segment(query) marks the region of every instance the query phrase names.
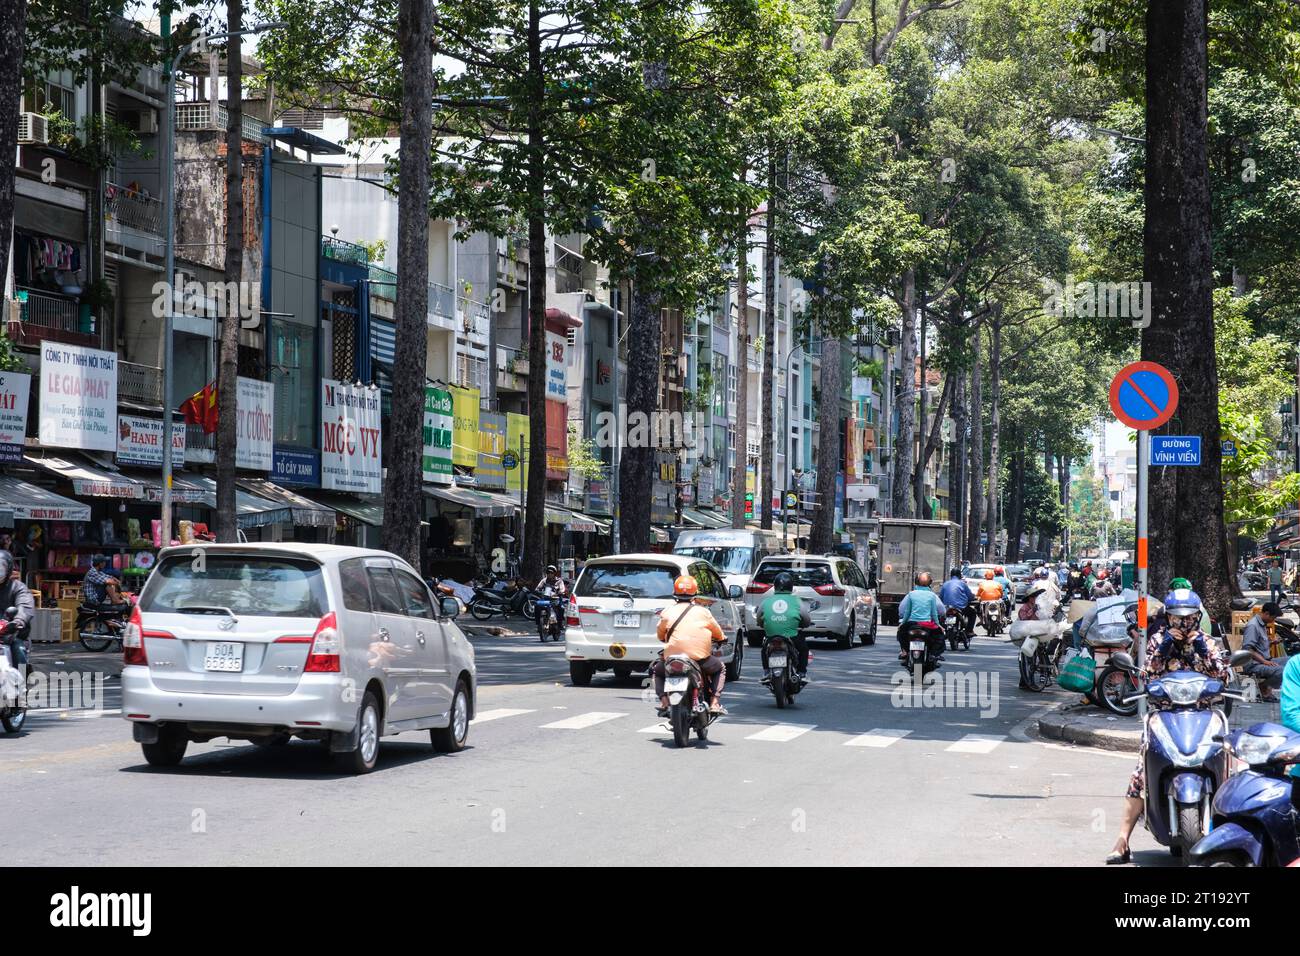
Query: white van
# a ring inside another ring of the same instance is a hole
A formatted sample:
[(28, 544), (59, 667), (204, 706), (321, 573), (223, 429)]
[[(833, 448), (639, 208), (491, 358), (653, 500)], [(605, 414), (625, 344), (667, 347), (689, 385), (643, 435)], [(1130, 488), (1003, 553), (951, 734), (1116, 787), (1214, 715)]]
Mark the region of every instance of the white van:
[[(747, 588), (758, 565), (765, 557), (785, 554), (780, 534), (774, 531), (725, 529), (708, 529), (681, 532), (672, 550), (675, 554), (707, 560), (720, 572), (726, 585)], [(755, 627), (749, 610), (745, 609), (745, 627), (751, 629)]]

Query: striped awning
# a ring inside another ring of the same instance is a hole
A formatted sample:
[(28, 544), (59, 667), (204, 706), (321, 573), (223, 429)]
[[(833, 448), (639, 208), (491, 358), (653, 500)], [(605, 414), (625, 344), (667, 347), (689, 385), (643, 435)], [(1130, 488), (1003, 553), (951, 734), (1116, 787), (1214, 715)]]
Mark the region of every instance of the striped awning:
[(7, 527), (12, 527), (13, 519), (77, 521), (90, 521), (91, 510), (89, 505), (59, 495), (49, 490), (12, 476), (0, 475), (0, 498), (4, 503), (5, 512), (11, 514)]

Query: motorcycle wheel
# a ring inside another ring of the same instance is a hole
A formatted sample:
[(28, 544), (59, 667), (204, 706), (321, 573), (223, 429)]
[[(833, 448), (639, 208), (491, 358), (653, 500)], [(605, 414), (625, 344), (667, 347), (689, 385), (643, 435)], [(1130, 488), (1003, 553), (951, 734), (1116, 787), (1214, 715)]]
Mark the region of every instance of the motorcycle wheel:
[(522, 610), (522, 616), (530, 620), (535, 619), (536, 615), (536, 604), (534, 599), (530, 598), (524, 600)]
[(1189, 862), (1192, 849), (1202, 836), (1200, 810), (1196, 804), (1181, 804), (1177, 804), (1178, 829), (1178, 845), (1181, 850), (1180, 856), (1186, 866)]
[(1021, 680), (1027, 690), (1037, 693), (1041, 693), (1045, 690), (1047, 685), (1044, 668), (1045, 663), (1044, 650), (1040, 648), (1031, 660), (1022, 653), (1018, 655)]
[(0, 725), (2, 725), (5, 732), (11, 734), (20, 732), (26, 721), (27, 715), (26, 708), (21, 710), (9, 711), (2, 717), (0, 717)]
[(786, 705), (787, 701), (785, 689), (785, 680), (784, 675), (777, 675), (772, 678), (771, 685), (772, 692), (778, 709), (784, 709)]
[(107, 649), (113, 642), (113, 638), (107, 624), (101, 620), (90, 623), (90, 633), (105, 635), (101, 637), (90, 637), (84, 632), (80, 633), (80, 643), (88, 650), (94, 652), (101, 652)]
[(685, 747), (689, 741), (690, 725), (692, 716), (686, 702), (671, 705), (670, 718), (675, 744), (679, 747)]
[(1107, 664), (1098, 678), (1095, 688), (1095, 695), (1105, 709), (1122, 716), (1132, 716), (1138, 712), (1138, 701), (1124, 704), (1123, 699), (1137, 692), (1138, 688), (1132, 676), (1116, 667)]
[(494, 616), (496, 612), (493, 607), (475, 598), (470, 602), (469, 607), (470, 614), (475, 620), (482, 621), (488, 620)]

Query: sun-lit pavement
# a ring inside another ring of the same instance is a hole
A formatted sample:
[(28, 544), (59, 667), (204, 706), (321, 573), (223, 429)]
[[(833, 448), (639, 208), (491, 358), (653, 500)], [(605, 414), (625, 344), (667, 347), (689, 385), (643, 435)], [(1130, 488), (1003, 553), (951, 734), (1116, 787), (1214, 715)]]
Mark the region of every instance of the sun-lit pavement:
[[(318, 745), (300, 741), (266, 751), (244, 743), (192, 744), (185, 762), (175, 770), (148, 769), (121, 716), (63, 709), (34, 714), (23, 736), (0, 738), (0, 788), (21, 799), (29, 823), (9, 835), (10, 858), (18, 864), (581, 864), (660, 863), (683, 822), (688, 820), (720, 863), (1098, 865), (1112, 842), (1133, 757), (1036, 740), (1026, 733), (1036, 712), (1068, 698), (1061, 692), (1037, 696), (1016, 690), (1014, 647), (978, 637), (969, 653), (949, 652), (943, 674), (970, 674), (987, 695), (960, 707), (909, 697), (905, 708), (890, 682), (897, 647), (888, 628), (877, 646), (842, 651), (813, 642), (812, 685), (783, 711), (758, 682), (757, 652), (749, 648), (742, 680), (726, 690), (730, 716), (712, 726), (708, 743), (678, 749), (644, 697), (641, 680), (598, 675), (589, 688), (570, 687), (561, 645), (542, 645), (534, 636), (473, 634), (483, 684), (467, 751), (451, 756), (434, 754), (424, 733), (386, 739), (377, 772), (361, 778), (337, 774)], [(1134, 840), (1137, 865), (1166, 865), (1175, 862), (1141, 830)], [(109, 680), (102, 707), (113, 712), (117, 681)], [(70, 652), (54, 658), (84, 665), (87, 655)]]

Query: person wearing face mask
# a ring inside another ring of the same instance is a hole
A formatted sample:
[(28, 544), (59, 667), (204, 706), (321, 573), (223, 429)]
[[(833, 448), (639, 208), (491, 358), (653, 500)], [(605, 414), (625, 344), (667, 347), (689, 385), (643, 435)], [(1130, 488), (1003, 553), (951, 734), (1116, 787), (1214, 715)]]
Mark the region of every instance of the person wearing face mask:
[(14, 560), (10, 552), (0, 550), (0, 615), (9, 607), (16, 607), (18, 612), (12, 623), (0, 617), (0, 639), (11, 646), (15, 668), (24, 668), (27, 662), (28, 634), (35, 610), (35, 602), (30, 591), (17, 575), (13, 574)]
[[(1163, 602), (1167, 625), (1149, 638), (1142, 675), (1143, 684), (1171, 672), (1191, 670), (1222, 680), (1228, 680), (1228, 671), (1217, 642), (1201, 629), (1203, 606), (1199, 595), (1189, 588), (1179, 588), (1166, 596)], [(1137, 767), (1131, 776), (1126, 794), (1126, 804), (1118, 838), (1106, 860), (1106, 864), (1123, 864), (1131, 861), (1129, 839), (1144, 808), (1144, 761), (1147, 742), (1144, 734), (1139, 751)]]

